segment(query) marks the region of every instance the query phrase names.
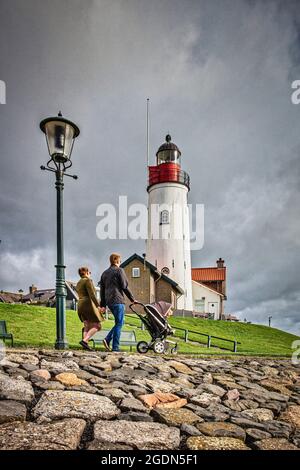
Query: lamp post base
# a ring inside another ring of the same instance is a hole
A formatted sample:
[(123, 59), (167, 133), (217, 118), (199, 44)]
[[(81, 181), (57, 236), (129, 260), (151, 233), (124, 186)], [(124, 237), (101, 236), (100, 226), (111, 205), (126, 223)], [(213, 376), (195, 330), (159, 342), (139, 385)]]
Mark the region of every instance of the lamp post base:
[(56, 266), (56, 337), (55, 348), (60, 350), (68, 348), (68, 344), (66, 336), (66, 299), (65, 276), (65, 265), (61, 264), (57, 264)]
[(61, 350), (68, 349), (68, 342), (64, 341), (60, 341), (58, 339), (55, 343), (55, 349), (57, 350)]

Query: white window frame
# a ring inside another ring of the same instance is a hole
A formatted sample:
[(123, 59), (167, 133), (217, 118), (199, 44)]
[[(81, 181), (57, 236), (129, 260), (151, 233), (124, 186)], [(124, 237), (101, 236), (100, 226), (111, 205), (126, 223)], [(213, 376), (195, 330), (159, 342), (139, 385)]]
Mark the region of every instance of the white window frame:
[(194, 300), (194, 310), (199, 313), (205, 313), (205, 298), (202, 297), (201, 299), (198, 298)]
[(132, 270), (132, 278), (139, 278), (141, 274), (140, 273), (140, 267), (133, 267)]

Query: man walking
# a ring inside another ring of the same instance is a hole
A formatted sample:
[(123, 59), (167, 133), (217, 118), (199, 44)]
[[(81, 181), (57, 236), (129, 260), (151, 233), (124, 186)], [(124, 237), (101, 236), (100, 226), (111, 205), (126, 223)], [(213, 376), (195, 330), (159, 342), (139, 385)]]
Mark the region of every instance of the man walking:
[[(135, 302), (133, 295), (128, 287), (128, 281), (124, 270), (120, 268), (121, 260), (121, 256), (116, 253), (110, 254), (110, 267), (104, 271), (101, 277), (100, 284), (101, 307), (105, 307), (108, 306), (114, 316), (115, 324), (103, 341), (105, 349), (109, 351), (119, 351), (119, 345), (121, 332), (124, 321), (125, 309), (124, 292), (131, 302)], [(112, 340), (112, 349), (109, 347)]]

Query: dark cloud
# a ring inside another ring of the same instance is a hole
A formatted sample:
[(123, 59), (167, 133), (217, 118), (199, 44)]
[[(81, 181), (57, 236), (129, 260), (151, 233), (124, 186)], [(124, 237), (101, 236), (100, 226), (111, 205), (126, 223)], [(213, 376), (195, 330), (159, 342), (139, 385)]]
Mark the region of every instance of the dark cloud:
[(52, 175), (40, 172), (39, 167), (46, 159), (46, 146), (38, 126), (40, 119), (59, 110), (79, 124), (82, 132), (73, 152), (74, 172), (79, 175), (79, 181), (65, 180), (65, 234), (67, 277), (75, 279), (78, 264), (90, 264), (95, 279), (104, 267), (110, 250), (121, 251), (125, 257), (135, 251), (144, 252), (144, 241), (99, 241), (96, 236), (96, 207), (102, 202), (116, 204), (120, 195), (127, 195), (130, 203), (147, 202), (146, 185), (145, 99), (151, 97), (151, 160), (168, 130), (182, 151), (182, 164), (191, 176), (190, 202), (205, 204), (205, 246), (192, 254), (193, 266), (213, 265), (217, 257), (223, 256), (229, 269), (227, 310), (251, 321), (266, 323), (269, 315), (273, 316), (273, 325), (299, 333), (299, 150), (299, 107), (291, 103), (291, 81), (300, 78), (299, 60), (299, 14), (296, 2), (266, 1), (165, 1), (43, 0), (1, 0), (0, 24), (1, 79), (7, 83), (7, 104), (0, 107), (0, 136), (1, 148), (0, 169), (1, 261), (0, 284), (3, 289), (25, 289), (33, 282), (45, 288), (53, 282), (55, 258), (55, 190)]

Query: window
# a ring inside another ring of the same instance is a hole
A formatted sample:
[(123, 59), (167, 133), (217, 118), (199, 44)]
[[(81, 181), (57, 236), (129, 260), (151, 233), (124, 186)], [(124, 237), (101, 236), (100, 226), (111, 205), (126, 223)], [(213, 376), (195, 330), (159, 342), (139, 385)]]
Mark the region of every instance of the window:
[(194, 308), (196, 312), (203, 313), (205, 312), (205, 298), (201, 298), (203, 299), (195, 299), (194, 304)]
[(161, 225), (165, 224), (169, 224), (170, 222), (169, 211), (167, 210), (162, 210), (160, 213), (160, 223)]
[(140, 268), (135, 267), (133, 268), (132, 269), (132, 277), (134, 277), (135, 278), (140, 277)]

